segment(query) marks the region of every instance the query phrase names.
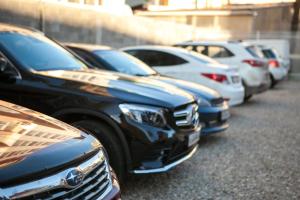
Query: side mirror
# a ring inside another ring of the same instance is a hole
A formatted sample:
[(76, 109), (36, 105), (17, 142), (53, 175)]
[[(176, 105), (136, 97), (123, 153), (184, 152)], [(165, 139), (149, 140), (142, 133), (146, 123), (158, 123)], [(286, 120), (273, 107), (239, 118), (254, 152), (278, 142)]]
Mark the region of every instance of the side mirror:
[(4, 72), (8, 64), (8, 61), (4, 58), (0, 58), (0, 72)]

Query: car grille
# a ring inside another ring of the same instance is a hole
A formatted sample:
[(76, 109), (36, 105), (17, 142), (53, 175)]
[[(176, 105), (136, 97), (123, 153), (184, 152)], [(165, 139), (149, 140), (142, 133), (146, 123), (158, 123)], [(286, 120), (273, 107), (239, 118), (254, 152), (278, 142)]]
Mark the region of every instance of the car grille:
[(224, 102), (224, 98), (220, 97), (221, 98), (216, 98), (211, 100), (211, 105), (215, 107), (219, 107), (223, 106)]
[[(10, 188), (3, 188), (4, 194), (7, 197), (12, 199), (16, 198), (21, 200), (38, 199), (56, 200), (58, 199), (87, 200), (91, 200), (100, 198), (106, 195), (110, 190), (112, 186), (108, 163), (104, 158), (103, 152), (100, 157), (98, 157), (95, 161), (94, 157), (88, 161), (78, 166), (84, 173), (84, 178), (81, 184), (76, 187), (72, 189), (66, 187), (63, 183), (63, 179), (61, 175), (67, 173), (70, 169), (60, 173), (44, 179), (22, 185), (20, 185)], [(99, 156), (99, 154), (95, 155)]]
[(191, 104), (189, 105), (183, 109), (174, 110), (176, 111), (173, 114), (173, 116), (175, 120), (176, 126), (182, 128), (189, 128), (196, 127), (199, 123), (198, 105), (196, 104)]

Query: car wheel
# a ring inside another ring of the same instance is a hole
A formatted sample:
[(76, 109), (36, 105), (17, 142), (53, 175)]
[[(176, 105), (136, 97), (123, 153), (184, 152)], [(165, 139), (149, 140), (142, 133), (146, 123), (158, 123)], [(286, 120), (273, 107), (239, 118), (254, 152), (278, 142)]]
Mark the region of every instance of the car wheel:
[(125, 174), (126, 174), (124, 165), (125, 161), (123, 154), (123, 153), (119, 140), (114, 133), (112, 129), (108, 126), (104, 124), (97, 121), (91, 120), (83, 120), (73, 123), (72, 125), (84, 131), (93, 135), (94, 136), (101, 142), (105, 149), (107, 153), (109, 158), (109, 163), (115, 172), (121, 184), (124, 180), (125, 178)]
[(244, 101), (246, 102), (250, 100), (253, 96), (254, 95), (248, 95), (244, 97)]
[(273, 76), (272, 75), (271, 73), (270, 75), (270, 79), (271, 81), (270, 88), (274, 88), (276, 84), (276, 82)]
[(245, 82), (242, 80), (242, 85), (244, 86), (245, 90), (244, 102), (245, 102), (249, 101), (252, 97), (254, 95), (248, 94), (247, 93), (247, 88), (248, 88)]

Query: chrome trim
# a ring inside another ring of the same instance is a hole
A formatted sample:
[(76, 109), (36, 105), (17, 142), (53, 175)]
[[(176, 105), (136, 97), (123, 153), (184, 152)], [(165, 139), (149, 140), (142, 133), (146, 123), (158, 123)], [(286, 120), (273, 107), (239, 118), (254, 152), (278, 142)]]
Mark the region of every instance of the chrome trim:
[(102, 200), (107, 194), (108, 196), (108, 193), (112, 190), (113, 186), (112, 187), (111, 176), (109, 180), (110, 181), (109, 185), (105, 192), (98, 198), (96, 199), (98, 200)]
[[(197, 126), (199, 122), (198, 104), (193, 104), (191, 105), (190, 105), (183, 110), (176, 111), (173, 113), (174, 119), (175, 117), (176, 125), (179, 126), (188, 126), (192, 125)], [(176, 118), (181, 118), (179, 117), (183, 117), (186, 119), (182, 119), (176, 120)]]
[(161, 168), (152, 169), (138, 170), (133, 170), (133, 173), (136, 174), (141, 174), (158, 173), (165, 172), (173, 168), (186, 160), (190, 158), (194, 155), (198, 148), (198, 145), (196, 145), (192, 151), (187, 155), (180, 159), (176, 161)]
[[(69, 168), (54, 175), (41, 179), (23, 184), (5, 188), (1, 188), (1, 191), (4, 197), (10, 199), (15, 199), (29, 196), (35, 194), (37, 194), (58, 188), (66, 188), (65, 185), (64, 180), (70, 170), (75, 169), (73, 168)], [(112, 186), (112, 182), (109, 167), (104, 154), (101, 149), (97, 154), (88, 160), (81, 164), (75, 168), (80, 170), (81, 170), (85, 177), (86, 176), (99, 165), (104, 162), (105, 162), (106, 169), (105, 169), (108, 174), (109, 184), (110, 185), (107, 190), (100, 196), (103, 197), (111, 190)]]

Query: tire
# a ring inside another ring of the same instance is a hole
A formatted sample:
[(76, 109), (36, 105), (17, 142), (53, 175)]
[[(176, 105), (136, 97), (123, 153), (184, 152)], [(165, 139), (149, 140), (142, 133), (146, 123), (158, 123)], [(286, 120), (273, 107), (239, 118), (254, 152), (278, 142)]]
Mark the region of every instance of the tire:
[(242, 85), (244, 86), (245, 90), (245, 94), (244, 101), (245, 102), (249, 101), (253, 96), (254, 95), (247, 95), (247, 91), (246, 90), (247, 90), (247, 86), (245, 82), (242, 80)]
[(270, 88), (274, 88), (276, 84), (276, 82), (273, 76), (272, 75), (271, 73), (270, 75), (270, 79), (271, 81)]
[(247, 95), (249, 96), (245, 96), (244, 99), (245, 102), (249, 101), (253, 96), (254, 95)]
[(91, 134), (97, 138), (100, 141), (104, 147), (107, 153), (109, 158), (109, 162), (111, 166), (115, 172), (121, 184), (124, 181), (126, 173), (125, 168), (125, 159), (123, 155), (123, 153), (119, 140), (110, 127), (103, 123), (93, 120), (81, 120), (83, 121), (78, 121), (73, 123), (72, 125), (86, 132)]

